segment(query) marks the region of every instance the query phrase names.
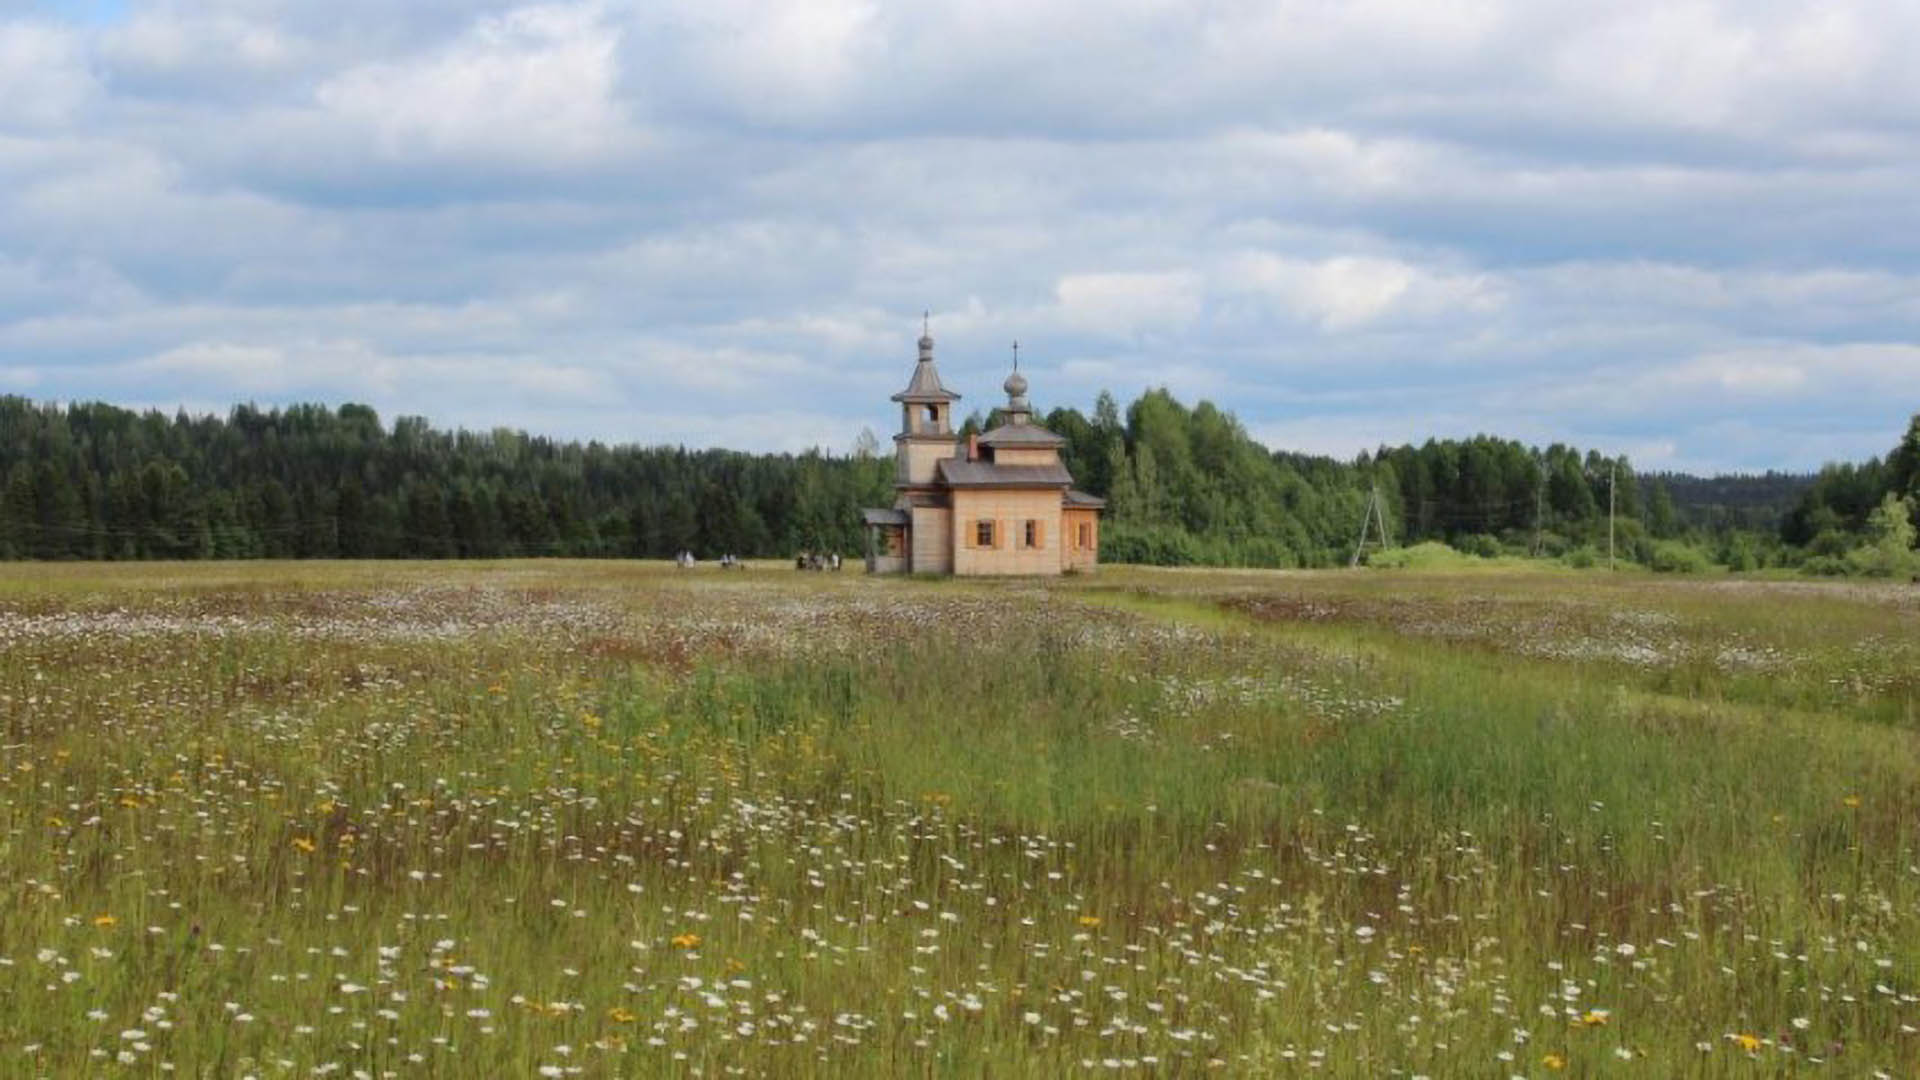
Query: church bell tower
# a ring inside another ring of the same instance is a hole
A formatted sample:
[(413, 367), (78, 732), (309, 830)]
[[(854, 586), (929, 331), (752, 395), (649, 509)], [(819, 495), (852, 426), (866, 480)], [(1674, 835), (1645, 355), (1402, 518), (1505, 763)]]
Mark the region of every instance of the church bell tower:
[(944, 387), (934, 361), (934, 342), (930, 334), (927, 318), (923, 313), (923, 333), (918, 342), (918, 360), (907, 388), (891, 397), (902, 406), (901, 430), (895, 437), (897, 466), (896, 487), (909, 488), (933, 484), (937, 461), (954, 456), (957, 445), (951, 422), (954, 404), (962, 396)]

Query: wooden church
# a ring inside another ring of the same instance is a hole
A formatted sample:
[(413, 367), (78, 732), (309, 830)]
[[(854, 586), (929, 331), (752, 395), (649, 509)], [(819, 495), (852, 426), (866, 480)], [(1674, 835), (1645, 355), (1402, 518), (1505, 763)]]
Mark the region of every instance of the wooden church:
[(901, 405), (902, 424), (896, 442), (896, 498), (891, 508), (864, 511), (869, 572), (971, 575), (1051, 575), (1091, 569), (1098, 563), (1099, 516), (1105, 501), (1076, 489), (1058, 454), (1065, 439), (1034, 422), (1027, 395), (1028, 383), (1017, 367), (1003, 384), (1009, 400), (998, 426), (964, 440), (952, 431), (953, 407), (962, 396), (944, 387), (934, 361), (932, 337), (923, 330), (917, 364), (906, 388), (891, 398)]

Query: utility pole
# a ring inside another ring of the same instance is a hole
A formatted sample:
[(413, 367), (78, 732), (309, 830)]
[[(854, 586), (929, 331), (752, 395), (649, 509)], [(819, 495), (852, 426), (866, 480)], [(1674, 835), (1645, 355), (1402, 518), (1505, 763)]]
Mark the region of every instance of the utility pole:
[(1384, 515), (1384, 510), (1377, 486), (1370, 491), (1369, 500), (1363, 518), (1362, 528), (1350, 564), (1350, 568), (1358, 567), (1364, 549), (1369, 528), (1377, 526), (1380, 546), (1383, 550), (1390, 546)]
[(1529, 556), (1536, 557), (1540, 555), (1544, 515), (1544, 497), (1546, 492), (1547, 476), (1546, 465), (1544, 459), (1540, 462), (1539, 475), (1539, 482), (1536, 493), (1536, 507), (1534, 539)]
[(1617, 485), (1617, 462), (1610, 465), (1609, 497), (1609, 572), (1615, 571), (1615, 510), (1616, 506), (1615, 493)]
[(1377, 496), (1377, 490), (1370, 492), (1368, 504), (1363, 515), (1362, 528), (1356, 543), (1356, 547), (1349, 564), (1350, 568), (1356, 568), (1359, 564), (1360, 558), (1363, 551), (1368, 530), (1373, 520), (1374, 501)]

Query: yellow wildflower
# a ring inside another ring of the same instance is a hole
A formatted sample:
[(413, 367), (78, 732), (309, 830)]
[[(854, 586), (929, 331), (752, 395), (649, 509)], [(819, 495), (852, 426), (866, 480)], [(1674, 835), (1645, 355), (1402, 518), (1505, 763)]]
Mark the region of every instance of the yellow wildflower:
[(692, 949), (698, 947), (702, 939), (697, 933), (685, 932), (674, 936), (671, 940), (671, 944), (675, 947), (685, 949)]
[(1078, 920), (1080, 926), (1090, 929), (1099, 927), (1102, 922), (1100, 917), (1092, 915), (1081, 915)]
[(1590, 1010), (1583, 1015), (1580, 1022), (1584, 1026), (1592, 1027), (1606, 1025), (1610, 1018), (1610, 1013), (1606, 1010)]
[(1567, 1059), (1562, 1055), (1555, 1053), (1548, 1053), (1542, 1057), (1542, 1063), (1545, 1068), (1556, 1071), (1564, 1069), (1567, 1064)]
[(95, 917), (92, 921), (95, 926), (101, 928), (110, 928), (117, 924), (117, 919), (112, 915), (103, 913)]
[(1760, 1038), (1748, 1033), (1739, 1033), (1732, 1037), (1733, 1042), (1741, 1049), (1749, 1053), (1757, 1052), (1763, 1044)]
[(1844, 805), (1850, 808), (1858, 808), (1862, 803), (1861, 797), (1857, 795), (1847, 795), (1842, 801)]
[(316, 850), (317, 845), (311, 838), (305, 837), (295, 837), (292, 841), (292, 846), (297, 850), (303, 853), (311, 853)]
[(608, 1020), (621, 1024), (633, 1023), (637, 1021), (637, 1014), (623, 1007), (614, 1007), (607, 1012)]

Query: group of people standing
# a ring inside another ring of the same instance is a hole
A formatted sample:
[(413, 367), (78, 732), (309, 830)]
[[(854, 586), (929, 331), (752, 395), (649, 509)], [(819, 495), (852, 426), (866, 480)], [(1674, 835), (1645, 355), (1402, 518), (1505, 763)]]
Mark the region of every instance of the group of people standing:
[[(802, 551), (795, 559), (796, 570), (839, 571), (842, 567), (842, 559), (838, 552), (825, 553)], [(726, 554), (719, 557), (718, 564), (722, 570), (745, 569), (746, 564), (738, 555)], [(673, 558), (679, 569), (693, 569), (699, 561), (690, 550), (682, 550)]]
[[(698, 560), (691, 551), (683, 550), (676, 555), (674, 560), (677, 566), (682, 569), (691, 569), (697, 565)], [(724, 570), (745, 568), (745, 563), (738, 556), (729, 553), (721, 556), (718, 561), (720, 568)]]
[(806, 570), (823, 571), (827, 570), (840, 571), (842, 564), (841, 557), (838, 552), (824, 553), (802, 551), (796, 556), (795, 565), (796, 570)]

